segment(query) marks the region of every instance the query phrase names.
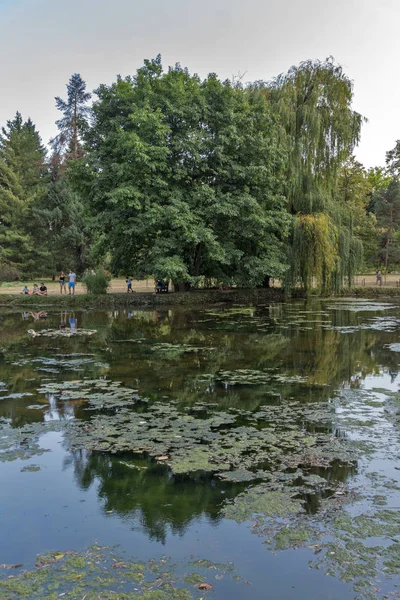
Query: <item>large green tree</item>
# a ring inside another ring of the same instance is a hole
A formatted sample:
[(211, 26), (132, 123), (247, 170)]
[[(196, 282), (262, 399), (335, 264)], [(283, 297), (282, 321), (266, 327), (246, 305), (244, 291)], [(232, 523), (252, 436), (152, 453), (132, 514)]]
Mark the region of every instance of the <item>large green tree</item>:
[(213, 73), (203, 81), (178, 65), (164, 73), (159, 56), (139, 69), (136, 76), (118, 80), (110, 86), (101, 85), (97, 91), (98, 99), (93, 106), (93, 126), (87, 137), (89, 152), (84, 163), (75, 166), (75, 174), (90, 202), (97, 221), (100, 248), (111, 252), (113, 269), (141, 276), (153, 274), (187, 286), (204, 279), (259, 284), (268, 276), (283, 277), (286, 267), (285, 246), (290, 220), (283, 194), (283, 153), (278, 149), (276, 119), (270, 112), (266, 100), (228, 82), (221, 82)]
[[(255, 92), (260, 91), (266, 95), (273, 109), (279, 116), (282, 129), (281, 142), (288, 158), (286, 176), (286, 191), (289, 211), (294, 217), (293, 234), (290, 255), (290, 282), (293, 286), (299, 279), (306, 286), (315, 278), (319, 279), (321, 285), (327, 289), (341, 286), (345, 275), (351, 280), (354, 270), (361, 258), (361, 244), (354, 234), (351, 214), (343, 209), (338, 199), (338, 177), (343, 164), (349, 159), (355, 146), (359, 140), (363, 118), (352, 109), (353, 87), (351, 80), (344, 73), (342, 68), (330, 58), (325, 61), (306, 61), (266, 84), (257, 84), (253, 87)], [(303, 263), (314, 253), (320, 254), (314, 266)]]
[(0, 138), (0, 187), (2, 223), (0, 260), (18, 269), (21, 273), (31, 275), (39, 270), (46, 252), (45, 245), (45, 238), (38, 228), (33, 218), (34, 207), (45, 196), (47, 181), (46, 152), (36, 128), (30, 119), (24, 122), (21, 114), (17, 112), (13, 120), (9, 120), (3, 129)]

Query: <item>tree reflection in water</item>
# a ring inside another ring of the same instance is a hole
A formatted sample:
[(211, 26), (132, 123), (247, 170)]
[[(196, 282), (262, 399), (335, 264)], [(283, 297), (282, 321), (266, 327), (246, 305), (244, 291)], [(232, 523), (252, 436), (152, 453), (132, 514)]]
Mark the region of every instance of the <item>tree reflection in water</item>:
[(182, 536), (193, 519), (205, 518), (212, 523), (219, 523), (222, 504), (225, 500), (233, 498), (245, 488), (244, 484), (229, 484), (205, 476), (179, 477), (172, 476), (167, 467), (143, 459), (127, 456), (118, 458), (95, 452), (75, 451), (64, 461), (64, 468), (73, 467), (76, 481), (80, 488), (86, 490), (94, 483), (98, 484), (97, 492), (99, 497), (103, 502), (103, 511), (114, 511), (125, 520), (132, 521), (132, 527), (138, 522), (144, 528), (149, 538), (164, 543), (168, 532)]

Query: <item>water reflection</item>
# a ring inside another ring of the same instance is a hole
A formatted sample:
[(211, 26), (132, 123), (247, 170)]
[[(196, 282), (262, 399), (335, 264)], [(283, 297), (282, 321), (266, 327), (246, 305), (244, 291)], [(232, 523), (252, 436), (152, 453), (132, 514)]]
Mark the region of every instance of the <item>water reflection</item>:
[[(65, 311), (48, 313), (45, 327), (74, 332), (79, 328), (96, 329), (97, 334), (89, 338), (74, 336), (59, 339), (27, 336), (28, 326), (39, 330), (44, 327), (39, 317), (32, 322), (32, 315), (0, 313), (0, 382), (0, 416), (11, 420), (14, 428), (29, 423), (89, 419), (92, 413), (86, 412), (84, 400), (65, 401), (51, 394), (45, 395), (36, 392), (42, 383), (106, 378), (136, 390), (147, 401), (174, 400), (182, 412), (199, 402), (211, 410), (234, 409), (253, 411), (266, 404), (285, 405), (293, 401), (307, 403), (328, 402), (341, 390), (360, 388), (366, 376), (387, 373), (393, 385), (397, 385), (400, 355), (388, 347), (397, 341), (397, 331), (366, 328), (376, 319), (384, 315), (393, 320), (399, 308), (371, 307), (366, 311), (332, 308), (327, 302), (313, 301), (245, 308), (194, 310), (119, 310), (92, 312)], [(114, 511), (127, 521), (139, 518), (151, 539), (164, 541), (169, 530), (182, 535), (192, 519), (204, 517), (212, 522), (218, 522), (222, 502), (243, 490), (244, 484), (229, 484), (211, 479), (172, 477), (167, 468), (146, 460), (75, 451), (64, 464), (65, 468), (73, 468), (77, 484), (85, 490), (95, 483), (105, 511)], [(339, 462), (322, 472), (329, 482), (344, 482), (356, 472), (356, 466), (344, 466)], [(347, 427), (334, 416), (331, 423), (306, 426), (312, 432), (330, 433), (340, 439), (348, 435)], [(304, 496), (309, 512), (315, 512), (323, 499), (323, 494)], [(352, 327), (352, 333), (343, 333), (342, 327)], [(341, 412), (339, 393), (336, 415)], [(309, 473), (321, 474), (317, 467)], [(262, 378), (262, 383), (257, 383), (256, 376)]]
[(70, 403), (62, 402), (58, 402), (54, 394), (48, 394), (47, 396), (49, 405), (44, 412), (44, 421), (48, 422), (53, 421), (66, 421), (71, 420), (75, 418), (75, 411), (74, 406)]
[(129, 456), (115, 458), (104, 454), (79, 451), (72, 453), (64, 463), (64, 468), (73, 468), (76, 482), (84, 490), (96, 483), (98, 496), (103, 502), (103, 509), (106, 513), (113, 512), (117, 513), (126, 521), (134, 522), (138, 521), (151, 539), (164, 543), (168, 533), (183, 535), (191, 522), (195, 519), (202, 517), (215, 524), (219, 521), (221, 508), (224, 501), (237, 495), (245, 486), (241, 484), (229, 484), (206, 477), (177, 478), (172, 476), (166, 467), (139, 458), (133, 459)]
[[(34, 359), (54, 358), (58, 354), (73, 355), (92, 354), (96, 360), (111, 365), (106, 374), (110, 379), (119, 380), (151, 398), (166, 395), (185, 405), (201, 400), (227, 407), (255, 409), (260, 405), (282, 399), (296, 398), (304, 402), (327, 401), (335, 390), (344, 385), (356, 386), (369, 374), (376, 374), (383, 370), (389, 372), (393, 382), (397, 379), (399, 366), (398, 354), (387, 346), (397, 341), (397, 332), (357, 328), (382, 314), (390, 316), (397, 313), (397, 308), (364, 312), (349, 310), (329, 310), (325, 302), (280, 304), (253, 308), (238, 308), (226, 311), (219, 309), (186, 312), (178, 310), (119, 310), (96, 312), (73, 312), (49, 313), (45, 326), (75, 332), (77, 327), (97, 330), (97, 334), (89, 339), (74, 337), (60, 340), (45, 338), (28, 339), (25, 315), (1, 314), (0, 373), (9, 393), (35, 393), (39, 382), (45, 379)], [(283, 374), (287, 380), (278, 381), (272, 377), (262, 385), (252, 385), (248, 382), (237, 382), (233, 385), (220, 378), (220, 372), (234, 372), (242, 369)], [(71, 380), (75, 378), (104, 376), (104, 371), (92, 364), (81, 365), (76, 373), (60, 365), (55, 380)], [(13, 418), (11, 404), (1, 401), (0, 416)], [(351, 325), (356, 330), (351, 334), (344, 334), (334, 328)], [(20, 412), (27, 404), (30, 400), (17, 402)], [(43, 324), (39, 321), (31, 323), (34, 329), (41, 329)], [(300, 376), (307, 379), (303, 384), (291, 379)], [(28, 420), (37, 418), (27, 412), (24, 417)]]

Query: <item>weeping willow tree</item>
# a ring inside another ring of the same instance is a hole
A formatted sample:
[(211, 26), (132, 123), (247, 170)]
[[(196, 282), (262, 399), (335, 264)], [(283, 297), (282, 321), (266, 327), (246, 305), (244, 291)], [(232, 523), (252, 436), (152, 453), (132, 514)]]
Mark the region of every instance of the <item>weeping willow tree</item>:
[(281, 143), (287, 158), (286, 193), (289, 211), (293, 216), (292, 244), (287, 284), (293, 287), (299, 280), (306, 288), (314, 278), (322, 284), (326, 291), (342, 287), (345, 276), (351, 282), (354, 272), (362, 258), (360, 242), (354, 236), (351, 214), (340, 200), (338, 189), (338, 180), (340, 169), (349, 158), (359, 141), (363, 117), (352, 109), (353, 85), (341, 67), (330, 58), (325, 61), (305, 61), (268, 83), (254, 86), (266, 94), (272, 107), (279, 115), (281, 126)]
[(339, 237), (338, 230), (328, 215), (321, 213), (313, 213), (315, 214), (297, 215), (294, 222), (292, 253), (297, 259), (293, 266), (299, 270), (295, 273), (297, 279), (301, 280), (306, 290), (312, 287), (314, 277), (321, 288), (329, 288), (332, 283), (332, 276), (338, 270), (340, 262), (339, 249)]

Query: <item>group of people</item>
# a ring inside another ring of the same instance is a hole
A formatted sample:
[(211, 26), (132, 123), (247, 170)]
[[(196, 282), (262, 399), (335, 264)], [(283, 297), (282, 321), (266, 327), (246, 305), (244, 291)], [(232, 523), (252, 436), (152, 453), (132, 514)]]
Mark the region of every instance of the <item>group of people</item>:
[[(75, 292), (76, 282), (76, 274), (70, 269), (67, 276), (62, 270), (59, 275), (60, 293), (63, 294), (67, 294), (67, 278), (68, 280), (68, 291), (70, 296), (74, 296)], [(21, 294), (30, 295), (47, 296), (48, 291), (46, 286), (43, 281), (39, 287), (36, 283), (33, 287), (33, 291), (30, 291), (28, 287), (25, 284), (22, 289)]]
[(64, 292), (65, 294), (67, 293), (66, 282), (67, 277), (68, 277), (68, 291), (70, 296), (74, 296), (75, 292), (76, 282), (76, 274), (70, 269), (68, 274), (66, 277), (65, 272), (61, 271), (59, 277), (60, 290), (61, 296)]
[(47, 288), (43, 282), (42, 282), (39, 288), (38, 284), (34, 284), (33, 289), (33, 291), (30, 291), (28, 287), (25, 284), (22, 289), (21, 294), (30, 295), (47, 296)]

